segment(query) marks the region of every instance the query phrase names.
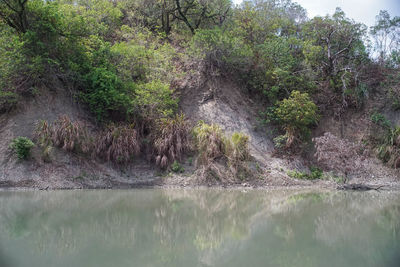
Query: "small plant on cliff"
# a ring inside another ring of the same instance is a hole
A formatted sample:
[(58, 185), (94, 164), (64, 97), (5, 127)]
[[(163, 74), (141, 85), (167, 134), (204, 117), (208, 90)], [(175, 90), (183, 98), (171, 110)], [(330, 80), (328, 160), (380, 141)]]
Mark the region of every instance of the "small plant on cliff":
[(234, 132), (236, 133), (233, 133), (230, 139), (226, 139), (225, 143), (226, 151), (225, 153), (231, 163), (234, 164), (249, 159), (250, 155), (249, 148), (248, 149), (249, 138), (248, 136), (242, 133)]
[(48, 123), (47, 121), (43, 120), (38, 123), (35, 130), (35, 138), (42, 149), (42, 156), (45, 161), (50, 160), (50, 153), (53, 146), (59, 147), (67, 151), (89, 154), (93, 151), (93, 142), (89, 135), (88, 129), (84, 123), (80, 121), (73, 121), (67, 116), (61, 116), (53, 123)]
[(161, 119), (158, 124), (158, 135), (155, 140), (154, 145), (156, 157), (156, 164), (162, 168), (166, 168), (169, 164), (177, 160), (181, 160), (184, 153), (190, 150), (191, 147), (189, 137), (189, 125), (183, 114), (179, 114), (172, 118)]
[(175, 160), (172, 164), (171, 166), (171, 170), (176, 173), (183, 173), (185, 171), (183, 167), (179, 162)]
[(400, 166), (400, 127), (398, 126), (397, 126), (392, 128), (388, 128), (384, 138), (381, 143), (376, 149), (377, 155), (382, 161), (386, 163), (390, 166), (395, 168), (399, 168)]
[(224, 141), (225, 137), (221, 128), (216, 124), (210, 124), (212, 125), (207, 124), (203, 121), (200, 121), (197, 126), (193, 130), (196, 143), (197, 150), (199, 151), (198, 163), (201, 165), (206, 165), (217, 158), (223, 156), (225, 152), (225, 143)]
[(138, 134), (136, 130), (132, 124), (128, 125), (111, 125), (97, 137), (95, 144), (95, 154), (99, 157), (105, 160), (110, 161), (117, 163), (126, 163), (133, 159), (133, 157), (140, 153), (140, 142)]
[(370, 118), (372, 122), (386, 129), (391, 128), (391, 123), (384, 115), (376, 111), (372, 113)]
[(292, 178), (299, 179), (311, 180), (322, 179), (323, 177), (323, 171), (320, 169), (316, 167), (310, 167), (309, 172), (303, 172), (295, 170), (290, 170), (286, 173)]
[(77, 121), (73, 121), (67, 116), (62, 116), (52, 124), (51, 134), (54, 145), (60, 147), (65, 150), (70, 151), (88, 153), (92, 150), (92, 143), (89, 137), (88, 130), (86, 126), (83, 122)]
[(240, 178), (240, 179), (244, 179), (245, 177), (250, 175), (250, 172), (245, 162), (250, 159), (250, 153), (248, 144), (249, 142), (249, 137), (242, 133), (236, 132), (232, 134), (231, 138), (225, 138), (225, 155), (228, 160), (228, 166), (233, 175)]
[(19, 159), (26, 159), (30, 155), (30, 151), (33, 146), (34, 148), (34, 144), (29, 138), (25, 137), (18, 137), (14, 139), (13, 139), (10, 145), (10, 147), (16, 154)]
[[(378, 135), (377, 142), (375, 149), (378, 158), (392, 167), (396, 168), (400, 167), (400, 126), (392, 126), (392, 124), (385, 116), (377, 112), (371, 113), (371, 121), (382, 128), (385, 133)], [(379, 134), (379, 131), (374, 131), (375, 133), (378, 132)]]
[(42, 158), (45, 162), (49, 162), (51, 160), (50, 155), (53, 147), (52, 134), (52, 128), (50, 124), (46, 121), (42, 120), (38, 122), (38, 123), (35, 130), (35, 138), (39, 146), (42, 150)]
[(285, 136), (286, 138), (286, 147), (290, 147), (296, 139), (303, 139), (310, 135), (310, 127), (318, 122), (319, 118), (317, 106), (312, 102), (307, 93), (302, 93), (298, 91), (293, 91), (288, 99), (285, 99), (277, 103), (277, 107), (274, 112), (279, 122), (286, 132)]

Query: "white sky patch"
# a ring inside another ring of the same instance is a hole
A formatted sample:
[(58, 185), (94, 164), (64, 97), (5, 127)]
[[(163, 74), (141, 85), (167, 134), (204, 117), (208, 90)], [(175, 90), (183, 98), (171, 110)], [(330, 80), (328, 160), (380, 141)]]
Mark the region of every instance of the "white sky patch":
[[(368, 26), (374, 25), (375, 21), (375, 17), (379, 12), (381, 10), (387, 10), (391, 16), (400, 16), (400, 0), (319, 0), (292, 0), (298, 3), (307, 10), (309, 18), (319, 15), (320, 16), (324, 16), (327, 14), (333, 14), (336, 8), (340, 6), (345, 13), (347, 17), (351, 18), (358, 22), (362, 22)], [(242, 0), (233, 0), (234, 4), (238, 4), (242, 2)]]

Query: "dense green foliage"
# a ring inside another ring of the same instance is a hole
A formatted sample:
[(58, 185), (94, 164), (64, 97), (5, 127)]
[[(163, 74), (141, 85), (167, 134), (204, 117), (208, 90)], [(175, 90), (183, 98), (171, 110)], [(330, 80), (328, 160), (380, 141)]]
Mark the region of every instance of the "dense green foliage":
[(34, 147), (34, 144), (29, 138), (25, 137), (18, 137), (14, 139), (13, 139), (10, 145), (10, 147), (16, 154), (19, 159), (25, 159), (29, 157), (31, 148)]
[(285, 136), (286, 140), (286, 146), (290, 146), (293, 142), (296, 137), (303, 138), (309, 136), (310, 132), (310, 127), (316, 124), (319, 118), (317, 111), (317, 107), (310, 99), (307, 93), (301, 93), (298, 91), (292, 91), (290, 97), (281, 101), (277, 103), (277, 106), (274, 112), (278, 122), (282, 125), (286, 132)]
[(315, 167), (311, 167), (309, 171), (310, 172), (302, 172), (294, 170), (289, 170), (287, 173), (290, 177), (298, 179), (313, 180), (319, 179), (323, 178), (323, 171), (320, 169)]

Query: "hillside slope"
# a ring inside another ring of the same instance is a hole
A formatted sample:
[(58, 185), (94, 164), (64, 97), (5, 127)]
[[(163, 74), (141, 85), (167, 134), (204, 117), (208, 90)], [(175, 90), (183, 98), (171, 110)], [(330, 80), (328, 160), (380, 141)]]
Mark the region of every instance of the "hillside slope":
[[(215, 181), (198, 181), (193, 164), (184, 163), (185, 173), (179, 175), (175, 174), (164, 176), (155, 166), (144, 159), (140, 159), (127, 166), (118, 166), (111, 164), (106, 164), (55, 148), (52, 154), (52, 160), (49, 164), (41, 159), (39, 147), (35, 147), (30, 160), (26, 161), (17, 160), (9, 148), (10, 141), (17, 136), (26, 136), (33, 139), (33, 135), (36, 123), (41, 120), (53, 121), (62, 115), (67, 115), (73, 119), (84, 120), (92, 131), (96, 131), (96, 126), (86, 110), (75, 102), (69, 93), (60, 89), (53, 91), (43, 89), (40, 94), (20, 102), (18, 108), (10, 113), (1, 115), (0, 120), (0, 187), (66, 188), (91, 188), (130, 187), (150, 185), (161, 185), (182, 186), (216, 184)], [(316, 186), (331, 187), (336, 185), (331, 181), (320, 181), (314, 182), (294, 179), (287, 176), (287, 170), (297, 169), (304, 170), (306, 166), (313, 158), (312, 154), (306, 155), (305, 159), (295, 156), (280, 158), (274, 155), (274, 146), (271, 139), (267, 134), (268, 129), (260, 125), (258, 112), (262, 107), (247, 96), (235, 82), (223, 77), (215, 77), (211, 78), (200, 75), (189, 75), (180, 82), (178, 90), (180, 97), (180, 108), (194, 126), (200, 119), (210, 123), (217, 123), (229, 135), (236, 131), (246, 133), (250, 138), (250, 150), (256, 164), (263, 172), (258, 178), (250, 177), (246, 180), (238, 183), (255, 186)], [(354, 175), (350, 182), (393, 186), (399, 183), (399, 171), (384, 167), (377, 159), (370, 157), (365, 160), (364, 168), (358, 175)], [(364, 122), (367, 115), (363, 113), (353, 114), (349, 113), (346, 118), (346, 137), (357, 142), (360, 134), (367, 134), (368, 128)], [(316, 130), (316, 136), (329, 131), (339, 136), (339, 124), (333, 118), (324, 118)], [(358, 131), (353, 130), (358, 127)]]

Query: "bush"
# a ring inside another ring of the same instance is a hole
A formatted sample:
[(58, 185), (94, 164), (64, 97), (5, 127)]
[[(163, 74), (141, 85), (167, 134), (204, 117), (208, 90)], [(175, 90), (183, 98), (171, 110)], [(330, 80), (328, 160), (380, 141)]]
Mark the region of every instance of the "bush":
[[(212, 177), (220, 179), (224, 177), (228, 179), (237, 178), (242, 179), (252, 175), (252, 172), (244, 162), (250, 159), (250, 154), (248, 145), (249, 137), (242, 133), (233, 133), (231, 138), (227, 138), (220, 127), (216, 124), (207, 124), (202, 121), (200, 121), (193, 131), (195, 139), (196, 147), (199, 153), (197, 161), (197, 165), (203, 165), (204, 167), (200, 176)], [(222, 159), (219, 161), (216, 159)]]
[(207, 125), (204, 121), (200, 121), (193, 131), (195, 139), (196, 145), (197, 150), (199, 151), (198, 164), (202, 165), (206, 165), (218, 158), (224, 156), (225, 152), (225, 137), (223, 133), (221, 128), (216, 124)]
[(182, 166), (179, 162), (175, 160), (171, 166), (171, 170), (176, 173), (182, 173), (184, 172), (184, 168)]
[(167, 83), (176, 78), (177, 72), (174, 64), (171, 63), (174, 57), (178, 56), (174, 48), (167, 42), (163, 41), (153, 33), (145, 29), (130, 28), (125, 25), (120, 28), (124, 38), (125, 39), (130, 40), (114, 44), (111, 48), (112, 58), (112, 62), (116, 69), (118, 74), (123, 81), (134, 82), (136, 81), (149, 82), (153, 80), (160, 80)]
[(110, 125), (107, 129), (97, 136), (95, 144), (95, 154), (102, 159), (116, 163), (127, 163), (132, 160), (134, 156), (137, 156), (140, 152), (141, 145), (137, 131), (134, 128), (134, 124), (128, 125)]
[(157, 137), (154, 142), (154, 146), (156, 157), (156, 164), (162, 168), (164, 168), (172, 162), (176, 162), (176, 158), (177, 159), (181, 160), (184, 153), (190, 150), (191, 146), (189, 138), (189, 125), (185, 118), (185, 117), (182, 113), (181, 115), (177, 115), (173, 118), (168, 118), (160, 120), (157, 127)]
[(252, 51), (249, 45), (247, 45), (244, 39), (233, 35), (231, 31), (226, 31), (217, 27), (213, 29), (204, 29), (196, 31), (196, 35), (192, 39), (190, 46), (191, 52), (196, 56), (207, 61), (207, 62), (225, 72), (235, 71), (244, 72), (251, 67)]
[(246, 135), (242, 133), (234, 132), (236, 133), (233, 133), (230, 139), (226, 139), (225, 143), (226, 151), (225, 153), (229, 159), (231, 163), (235, 165), (239, 162), (249, 159), (250, 155), (248, 144), (249, 142), (249, 137)]
[(384, 115), (376, 111), (371, 114), (371, 121), (376, 124), (384, 128), (391, 128), (391, 123)]
[(287, 172), (288, 176), (292, 177), (293, 178), (300, 179), (311, 180), (322, 179), (323, 177), (323, 172), (321, 169), (314, 167), (310, 167), (310, 168), (309, 172), (302, 172), (294, 170), (290, 171)]
[(89, 137), (89, 131), (85, 124), (79, 121), (72, 121), (68, 116), (62, 116), (51, 125), (46, 121), (39, 122), (35, 132), (35, 137), (42, 149), (44, 159), (49, 159), (49, 154), (53, 145), (61, 148), (65, 150), (77, 153), (82, 153), (117, 163), (128, 163), (134, 156), (139, 154), (141, 146), (139, 140), (139, 136), (133, 124), (127, 125), (110, 125), (103, 131), (99, 133), (93, 138)]
[(34, 144), (29, 138), (25, 137), (18, 137), (14, 139), (13, 139), (10, 145), (10, 147), (16, 154), (19, 159), (25, 159), (30, 155), (30, 151), (33, 146), (34, 148)]
[[(391, 122), (387, 119), (381, 113), (375, 112), (371, 114), (371, 121), (380, 127), (380, 129), (373, 128), (372, 130), (373, 134), (370, 135), (371, 140), (375, 143), (375, 151), (378, 158), (391, 167), (397, 168), (400, 167), (400, 126), (395, 126), (393, 127)], [(381, 129), (382, 131), (378, 131)]]
[(281, 126), (285, 129), (287, 138), (286, 143), (286, 147), (290, 147), (296, 138), (304, 139), (305, 137), (309, 136), (310, 132), (310, 127), (318, 122), (319, 116), (317, 113), (318, 109), (316, 105), (311, 101), (307, 93), (302, 93), (298, 91), (293, 91), (288, 99), (285, 99), (277, 103), (277, 106), (275, 110), (275, 114)]
[(12, 92), (0, 91), (0, 114), (6, 112), (10, 111), (13, 107), (15, 107), (18, 101), (18, 97), (19, 98), (17, 94)]
[(49, 158), (49, 154), (53, 145), (61, 148), (68, 151), (79, 153), (90, 154), (93, 150), (93, 141), (90, 137), (87, 127), (83, 122), (79, 121), (72, 121), (69, 117), (64, 115), (59, 117), (54, 123), (50, 124), (46, 121), (40, 121), (37, 125), (35, 132), (35, 138), (42, 149), (43, 154), (42, 156), (47, 159)]
[(139, 84), (135, 92), (136, 96), (135, 100), (136, 108), (137, 120), (142, 120), (142, 124), (147, 124), (148, 129), (150, 124), (154, 124), (158, 119), (162, 118), (166, 118), (172, 116), (176, 112), (178, 105), (178, 99), (173, 97), (173, 91), (168, 84), (165, 83), (158, 80), (151, 81), (153, 82)]
[[(126, 120), (128, 118), (128, 114), (134, 105), (133, 92), (130, 96), (129, 90), (124, 87), (125, 86), (115, 73), (105, 68), (94, 68), (90, 73), (85, 76), (87, 87), (86, 91), (81, 94), (83, 101), (88, 104), (89, 108), (96, 116), (99, 121), (103, 121), (111, 116), (118, 117)], [(133, 87), (131, 91), (134, 91)]]
[(397, 126), (393, 128), (392, 127), (388, 128), (384, 137), (380, 144), (377, 146), (375, 150), (379, 159), (386, 163), (391, 167), (398, 168), (400, 167), (400, 127), (398, 126)]
[(246, 161), (250, 159), (250, 153), (248, 145), (249, 141), (249, 137), (242, 133), (238, 133), (236, 132), (232, 134), (230, 139), (224, 137), (225, 143), (225, 155), (228, 160), (228, 165), (233, 175), (242, 179), (247, 175), (249, 175), (250, 172), (248, 168), (244, 163)]

